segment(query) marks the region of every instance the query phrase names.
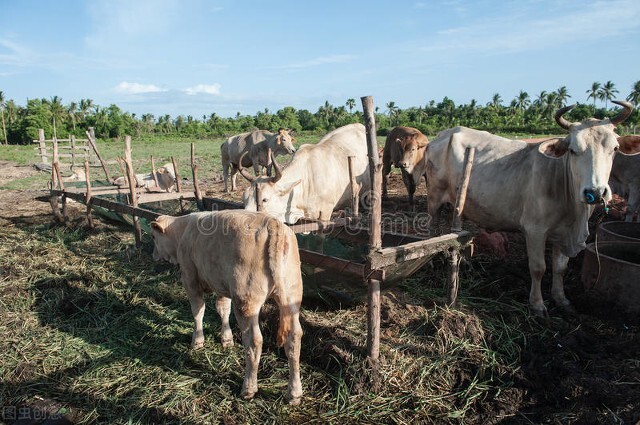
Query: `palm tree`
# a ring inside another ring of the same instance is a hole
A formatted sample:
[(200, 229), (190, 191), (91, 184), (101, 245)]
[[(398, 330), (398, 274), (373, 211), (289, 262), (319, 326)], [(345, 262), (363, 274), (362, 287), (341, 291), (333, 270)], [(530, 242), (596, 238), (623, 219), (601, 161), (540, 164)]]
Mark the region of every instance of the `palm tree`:
[(351, 98), (350, 98), (346, 100), (346, 105), (349, 109), (349, 113), (351, 114), (353, 109), (354, 108), (356, 104), (355, 99)]
[(605, 102), (605, 109), (607, 108), (609, 100), (613, 100), (615, 94), (620, 92), (615, 88), (615, 84), (610, 81), (607, 81), (602, 87), (600, 90), (601, 96), (601, 97)]
[(93, 100), (91, 99), (81, 99), (80, 101), (79, 110), (82, 121), (84, 122), (85, 119), (87, 115), (89, 115), (94, 108)]
[(593, 82), (591, 89), (590, 89), (585, 92), (589, 94), (586, 100), (589, 100), (589, 98), (593, 98), (593, 105), (595, 110), (595, 104), (596, 100), (600, 98), (600, 92), (601, 84), (598, 82)]
[(73, 129), (73, 130), (75, 134), (76, 126), (76, 113), (78, 109), (78, 106), (76, 102), (71, 102), (67, 108), (67, 112), (72, 121)]
[(522, 124), (524, 124), (524, 110), (530, 106), (531, 102), (530, 98), (527, 92), (521, 90), (518, 95), (514, 100), (514, 107), (518, 112), (522, 114)]
[(571, 97), (568, 93), (566, 86), (563, 86), (556, 90), (557, 97), (556, 100), (558, 106), (560, 107), (564, 107), (566, 103), (566, 100)]
[(389, 116), (390, 121), (393, 125), (394, 121), (394, 117), (396, 118), (396, 122), (399, 114), (399, 109), (396, 105), (394, 101), (391, 101), (386, 104)]
[(626, 99), (631, 102), (637, 107), (640, 103), (640, 80), (634, 83), (632, 92), (629, 95)]
[(2, 125), (4, 140), (4, 144), (6, 145), (8, 144), (4, 117), (5, 101), (4, 91), (0, 91), (0, 111), (2, 118)]
[(492, 97), (492, 100), (486, 105), (493, 108), (497, 110), (498, 109), (501, 107), (502, 99), (499, 93), (495, 93)]
[(65, 112), (65, 108), (62, 104), (62, 99), (57, 96), (53, 96), (47, 103), (49, 107), (52, 117), (53, 128), (54, 134), (54, 138), (57, 138), (56, 118), (60, 119)]

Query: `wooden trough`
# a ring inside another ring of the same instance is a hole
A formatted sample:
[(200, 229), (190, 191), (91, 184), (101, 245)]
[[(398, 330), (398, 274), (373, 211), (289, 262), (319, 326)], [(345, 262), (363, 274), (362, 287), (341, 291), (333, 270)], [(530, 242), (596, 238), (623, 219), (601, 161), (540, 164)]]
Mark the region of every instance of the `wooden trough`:
[[(412, 275), (436, 255), (443, 254), (447, 256), (449, 267), (449, 303), (455, 302), (457, 294), (460, 252), (470, 244), (472, 237), (470, 233), (461, 229), (460, 216), (464, 206), (465, 190), (473, 160), (473, 150), (466, 153), (467, 164), (455, 208), (454, 231), (434, 238), (382, 231), (381, 190), (382, 178), (375, 129), (373, 101), (371, 97), (363, 97), (372, 187), (371, 209), (368, 213), (368, 224), (364, 225), (354, 217), (338, 218), (328, 222), (303, 221), (291, 226), (299, 239), (299, 248), (306, 285), (312, 283), (334, 290), (354, 287), (367, 294), (367, 345), (369, 362), (374, 368), (378, 365), (380, 333), (380, 294), (381, 288), (390, 286)], [(137, 244), (140, 244), (141, 230), (140, 219), (151, 221), (157, 218), (161, 213), (142, 206), (150, 203), (172, 199), (191, 202), (195, 201), (200, 210), (216, 210), (242, 208), (241, 204), (213, 198), (201, 197), (197, 179), (197, 165), (194, 161), (193, 144), (191, 154), (194, 194), (182, 192), (180, 187), (176, 193), (151, 192), (135, 187), (131, 162), (130, 137), (125, 140), (125, 160), (129, 184), (128, 190), (109, 185), (92, 187), (86, 162), (87, 185), (83, 188), (65, 188), (60, 175), (55, 146), (50, 195), (50, 200), (55, 216), (60, 220), (66, 220), (66, 198), (73, 199), (87, 205), (87, 218), (91, 226), (91, 208), (100, 207), (112, 212), (131, 216)], [(352, 176), (352, 209), (354, 216), (358, 215), (358, 189)], [(127, 204), (107, 197), (120, 194), (129, 196)], [(342, 243), (345, 249), (336, 250), (329, 247), (331, 243)], [(98, 153), (107, 177), (107, 183), (111, 181), (102, 159)], [(62, 200), (62, 213), (58, 205), (58, 199)]]

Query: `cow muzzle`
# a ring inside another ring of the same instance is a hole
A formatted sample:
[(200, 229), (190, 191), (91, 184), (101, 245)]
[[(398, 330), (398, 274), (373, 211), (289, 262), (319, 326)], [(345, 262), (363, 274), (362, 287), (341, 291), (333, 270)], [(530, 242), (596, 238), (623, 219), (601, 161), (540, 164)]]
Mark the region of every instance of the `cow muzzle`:
[(594, 204), (602, 202), (602, 201), (607, 194), (607, 189), (606, 187), (602, 189), (585, 189), (583, 192), (583, 197), (584, 201), (588, 204)]

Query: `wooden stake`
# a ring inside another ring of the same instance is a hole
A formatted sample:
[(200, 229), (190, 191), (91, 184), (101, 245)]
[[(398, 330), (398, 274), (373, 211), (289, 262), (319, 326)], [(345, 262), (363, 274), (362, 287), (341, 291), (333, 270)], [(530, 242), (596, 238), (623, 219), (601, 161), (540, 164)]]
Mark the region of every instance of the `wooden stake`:
[(153, 155), (151, 155), (151, 159), (152, 175), (157, 189), (160, 189), (160, 187), (156, 172), (155, 164)]
[(348, 165), (350, 180), (351, 198), (352, 214), (351, 214), (353, 218), (358, 218), (359, 214), (359, 197), (360, 187), (357, 183), (354, 171), (354, 166), (353, 162), (355, 158), (354, 156), (348, 156)]
[(123, 162), (123, 159), (119, 157), (116, 157), (116, 159), (119, 165), (121, 172), (122, 176), (123, 176), (125, 181), (125, 185), (129, 186), (128, 185), (129, 180), (125, 166)]
[(74, 135), (70, 135), (69, 137), (71, 161), (71, 168), (72, 170), (75, 166), (75, 154), (76, 156), (75, 147), (75, 137)]
[(171, 158), (174, 169), (175, 175), (175, 180), (177, 188), (177, 192), (182, 192), (182, 190), (180, 178), (178, 170), (176, 161), (174, 157), (172, 156)]
[[(127, 135), (125, 138), (125, 163), (127, 167), (127, 173), (129, 182), (129, 186), (131, 198), (131, 205), (135, 208), (137, 208), (138, 202), (136, 190), (134, 180), (135, 182), (135, 176), (132, 164), (131, 143), (131, 137)], [(141, 247), (142, 237), (140, 224), (138, 216), (132, 216), (133, 220), (135, 243), (136, 241), (136, 247)]]
[(458, 249), (452, 249), (449, 254), (448, 276), (449, 296), (449, 305), (452, 306), (456, 303), (459, 286), (459, 267), (461, 258)]
[(91, 190), (91, 186), (89, 164), (88, 160), (85, 160), (84, 165), (86, 180), (86, 195), (85, 202), (87, 210), (87, 217), (88, 227), (92, 229), (95, 227), (93, 222), (92, 215), (92, 210), (91, 197), (92, 195)]
[(191, 161), (192, 173), (194, 189), (194, 193), (196, 200), (197, 206), (200, 211), (204, 210), (204, 206), (203, 203), (197, 175), (198, 167), (195, 161), (195, 150), (194, 143), (191, 143)]
[[(381, 167), (378, 154), (373, 100), (371, 96), (361, 97), (363, 106), (367, 140), (370, 174), (372, 185), (371, 197), (369, 201), (371, 205), (371, 209), (369, 219), (370, 243), (370, 253), (379, 250), (382, 245), (381, 222), (381, 186), (382, 182)], [(374, 371), (378, 369), (379, 359), (380, 331), (380, 280), (368, 278), (368, 318), (367, 322), (368, 328), (367, 341), (368, 359)], [(371, 269), (370, 256), (367, 260), (367, 268)]]
[(462, 221), (461, 217), (464, 209), (470, 177), (471, 170), (473, 165), (475, 153), (475, 148), (468, 147), (465, 149), (464, 162), (462, 181), (458, 189), (457, 194), (453, 220), (451, 227), (451, 232), (458, 232), (462, 230)]
[(38, 129), (38, 139), (40, 154), (42, 164), (43, 163), (48, 163), (48, 160), (46, 152), (46, 145), (44, 131), (43, 129)]
[(113, 181), (108, 171), (106, 163), (103, 159), (99, 152), (96, 143), (95, 145), (93, 129), (91, 126), (90, 130), (86, 131), (86, 134), (88, 138), (88, 142), (91, 147), (92, 148), (101, 164), (107, 180), (112, 184)]

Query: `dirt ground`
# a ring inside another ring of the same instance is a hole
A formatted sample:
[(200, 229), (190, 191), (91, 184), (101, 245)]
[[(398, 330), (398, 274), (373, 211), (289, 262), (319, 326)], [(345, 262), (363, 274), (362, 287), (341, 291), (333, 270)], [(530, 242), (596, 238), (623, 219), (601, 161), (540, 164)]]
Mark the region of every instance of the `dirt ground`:
[[(550, 307), (550, 314), (555, 319), (548, 323), (552, 337), (543, 340), (535, 338), (528, 341), (523, 351), (520, 372), (513, 384), (513, 406), (500, 406), (506, 413), (516, 408), (527, 413), (527, 421), (495, 420), (502, 412), (496, 407), (480, 413), (475, 423), (585, 423), (640, 424), (640, 347), (639, 318), (611, 308), (601, 302), (598, 296), (583, 290), (580, 278), (583, 255), (570, 260), (570, 269), (566, 277), (566, 291), (575, 308), (576, 314), (567, 314)], [(528, 299), (529, 279), (525, 248), (520, 235), (508, 235), (508, 256), (504, 259), (489, 252), (481, 253), (463, 264), (463, 272), (472, 268), (478, 277), (493, 284), (478, 285), (478, 297), (499, 299), (505, 295)], [(46, 195), (46, 191), (6, 191), (0, 191), (0, 225), (9, 222), (26, 224), (51, 219), (49, 203), (35, 199)], [(392, 291), (384, 295), (382, 305), (385, 332), (401, 334), (403, 329), (419, 314), (418, 308), (407, 304), (402, 294)], [(385, 203), (385, 211), (407, 208), (406, 195), (400, 176), (394, 174), (391, 179), (390, 196), (392, 200)], [(0, 165), (0, 185), (13, 178), (26, 177), (37, 172), (30, 167), (19, 167), (5, 163)], [(238, 201), (240, 190), (233, 196), (222, 194), (220, 179), (216, 176), (205, 183), (206, 194)], [(417, 191), (417, 209), (426, 209), (424, 183)], [(543, 283), (543, 298), (549, 299), (550, 276), (548, 272)], [(602, 219), (602, 212), (597, 211), (592, 220), (592, 225)], [(570, 411), (563, 421), (557, 419), (558, 411)], [(80, 206), (71, 204), (72, 213), (81, 214)], [(239, 175), (238, 182), (243, 189), (246, 183)], [(466, 332), (473, 331), (473, 327), (467, 327)], [(447, 326), (457, 326), (454, 321)]]

